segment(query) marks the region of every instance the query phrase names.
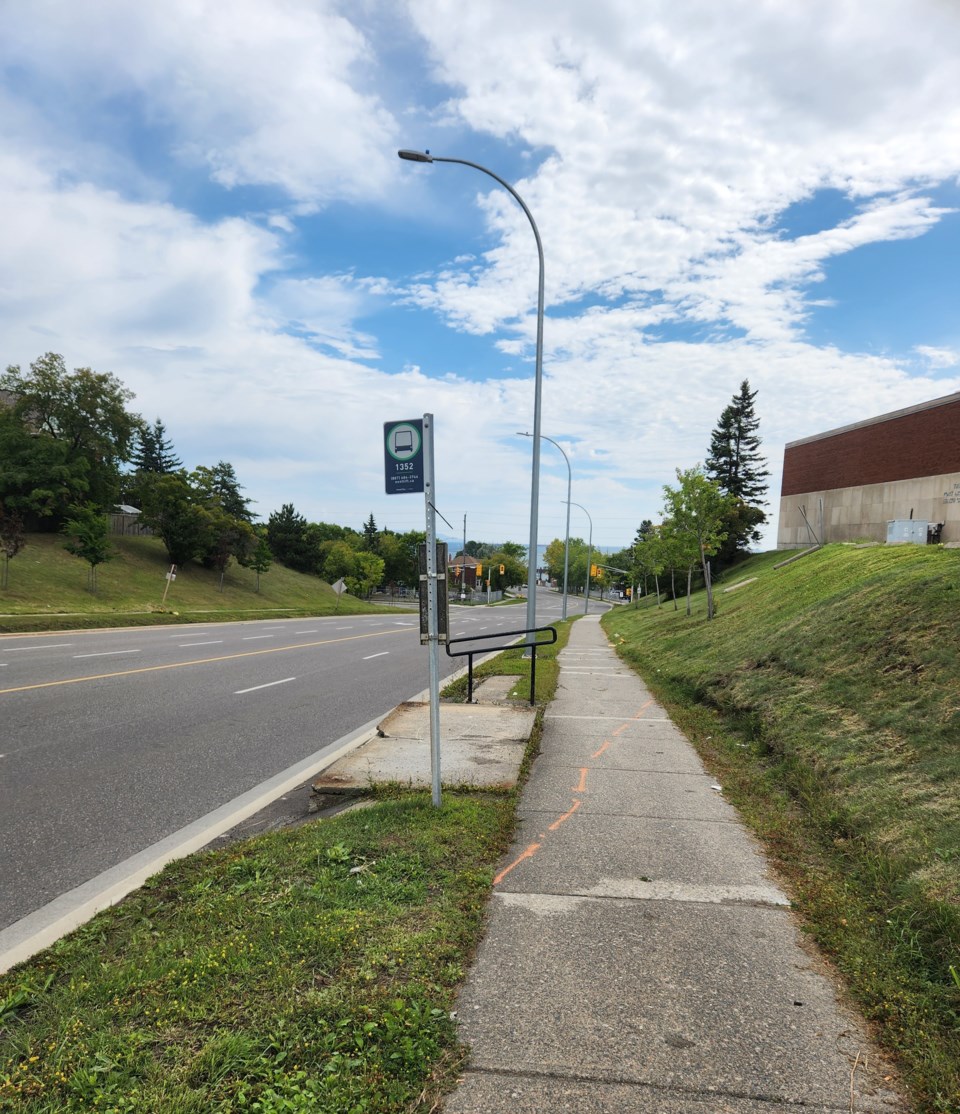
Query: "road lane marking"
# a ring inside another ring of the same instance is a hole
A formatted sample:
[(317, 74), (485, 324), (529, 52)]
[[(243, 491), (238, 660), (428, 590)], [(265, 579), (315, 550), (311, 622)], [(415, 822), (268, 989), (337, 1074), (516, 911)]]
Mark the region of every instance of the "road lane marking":
[(296, 677), (290, 677), (276, 681), (267, 683), (240, 690), (236, 690), (233, 695), (240, 695), (279, 685), (293, 681), (297, 679)]
[(302, 634), (317, 633), (318, 629), (315, 628), (313, 629), (295, 631), (294, 634)]
[(128, 649), (126, 650), (119, 650), (89, 653), (77, 655), (73, 655), (74, 660), (86, 658), (105, 656), (110, 656), (122, 654), (129, 654), (141, 652), (141, 649)]
[(378, 657), (383, 656), (389, 655), (389, 651), (385, 651), (364, 657), (362, 660), (371, 660)]
[(241, 640), (255, 640), (270, 639), (274, 637), (272, 634), (262, 634), (264, 635), (250, 636), (244, 636)]
[(178, 644), (178, 648), (189, 648), (209, 645), (222, 644), (224, 640), (220, 639), (221, 640), (213, 640)]
[(0, 651), (5, 652), (18, 652), (42, 649), (61, 648), (67, 648), (74, 644), (45, 644), (38, 646), (18, 646), (12, 647), (0, 646)]
[(0, 689), (0, 695), (3, 695), (93, 681), (175, 669), (240, 659), (248, 657), (298, 650), (368, 638), (388, 636), (400, 632), (399, 630), (387, 630), (339, 638), (252, 651), (246, 651), (202, 659), (164, 664), (113, 672), (32, 684)]

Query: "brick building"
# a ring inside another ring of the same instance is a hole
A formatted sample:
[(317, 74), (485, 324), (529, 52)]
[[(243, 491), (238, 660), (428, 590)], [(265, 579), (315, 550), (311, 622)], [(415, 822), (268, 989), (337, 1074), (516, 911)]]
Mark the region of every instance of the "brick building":
[(960, 392), (789, 443), (785, 447), (777, 548), (807, 547), (818, 537), (823, 543), (867, 539), (886, 541), (888, 521), (915, 519), (943, 525), (939, 540), (960, 543)]

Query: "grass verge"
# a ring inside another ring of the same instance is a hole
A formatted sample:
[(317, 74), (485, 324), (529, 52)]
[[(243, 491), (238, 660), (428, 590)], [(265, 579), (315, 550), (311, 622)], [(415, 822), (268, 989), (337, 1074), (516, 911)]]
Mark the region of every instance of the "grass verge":
[(833, 960), (882, 1044), (897, 1057), (918, 1112), (960, 1112), (960, 879), (960, 632), (956, 623), (960, 594), (960, 553), (909, 546), (863, 550), (833, 545), (782, 570), (772, 568), (783, 555), (764, 555), (732, 570), (729, 585), (757, 577), (728, 595), (719, 584), (717, 620), (707, 624), (702, 596), (690, 618), (671, 604), (614, 611), (603, 620), (607, 632), (691, 739), (744, 818), (761, 837), (785, 878), (806, 929)]

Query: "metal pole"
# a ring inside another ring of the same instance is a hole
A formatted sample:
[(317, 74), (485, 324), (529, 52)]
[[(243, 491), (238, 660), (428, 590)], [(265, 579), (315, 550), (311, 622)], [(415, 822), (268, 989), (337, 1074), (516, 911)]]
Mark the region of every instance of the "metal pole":
[[(533, 231), (537, 247), (539, 267), (535, 372), (535, 386), (531, 488), (530, 532), (528, 552), (528, 563), (526, 625), (532, 632), (536, 627), (536, 565), (537, 561), (540, 449), (544, 306), (544, 256), (540, 234), (532, 214), (523, 199), (510, 184), (485, 166), (464, 159), (436, 157), (427, 152), (400, 150), (397, 155), (402, 159), (418, 162), (445, 162), (469, 166), (490, 176), (508, 191), (518, 203), (527, 217)], [(536, 638), (534, 634), (528, 634), (528, 643)]]
[(466, 531), (467, 517), (467, 513), (464, 514), (463, 537), (462, 572), (461, 583), (461, 599), (466, 600), (466, 567), (467, 545), (467, 535)]
[(590, 568), (592, 556), (592, 518), (586, 508), (578, 503), (573, 503), (587, 514), (589, 525), (588, 556), (587, 561), (586, 579), (585, 600), (585, 606), (584, 615), (588, 614), (589, 608), (590, 582)]
[[(569, 458), (560, 444), (548, 436), (541, 434), (541, 438), (550, 442), (561, 452), (567, 465), (568, 471), (567, 512), (564, 559), (564, 570), (561, 620), (565, 620), (567, 616), (569, 558), (570, 522), (570, 501), (572, 490), (572, 472)], [(519, 432), (520, 436), (531, 437), (529, 432)]]
[(436, 531), (433, 414), (423, 414), (424, 491), (425, 497), (428, 613), (430, 707), (430, 742), (432, 790), (432, 802), (435, 807), (441, 806), (441, 773), (440, 769), (439, 636), (436, 554)]

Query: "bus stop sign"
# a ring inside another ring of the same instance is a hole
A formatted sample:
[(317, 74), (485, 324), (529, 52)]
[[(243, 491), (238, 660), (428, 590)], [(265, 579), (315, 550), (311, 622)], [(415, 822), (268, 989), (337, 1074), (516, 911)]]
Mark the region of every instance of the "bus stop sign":
[(423, 453), (423, 422), (421, 418), (408, 421), (384, 423), (385, 490), (387, 494), (424, 493)]

